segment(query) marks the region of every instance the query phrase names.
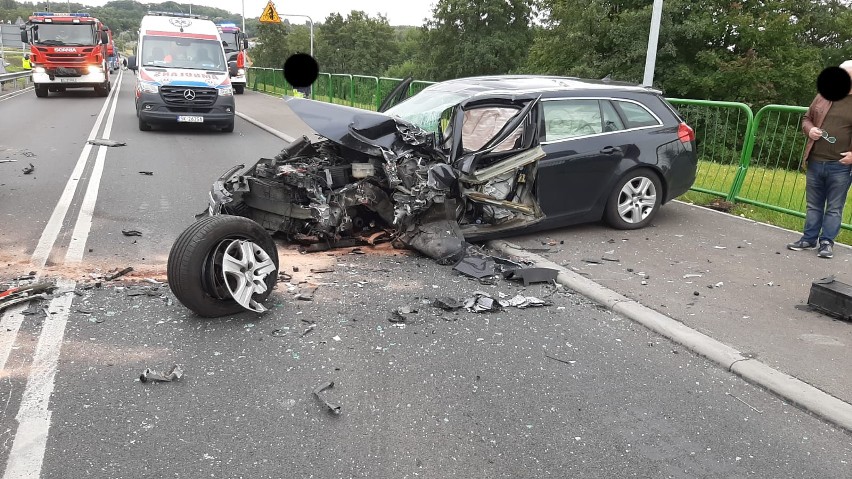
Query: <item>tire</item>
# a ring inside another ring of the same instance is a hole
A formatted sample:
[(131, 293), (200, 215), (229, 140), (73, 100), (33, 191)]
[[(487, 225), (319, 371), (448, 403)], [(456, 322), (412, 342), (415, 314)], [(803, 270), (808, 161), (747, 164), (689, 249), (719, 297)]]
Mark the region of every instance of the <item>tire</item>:
[[(223, 271), (223, 259), (236, 240), (244, 240), (253, 254), (247, 261), (251, 268), (259, 268), (265, 263), (265, 277), (256, 273), (258, 287), (265, 284), (265, 292), (251, 292), (253, 288), (243, 288), (242, 291), (249, 291), (251, 299), (259, 303), (268, 297), (276, 283), (279, 262), (276, 246), (270, 234), (258, 224), (248, 218), (224, 215), (201, 218), (179, 235), (171, 249), (168, 259), (167, 272), (169, 287), (180, 302), (198, 315), (204, 317), (217, 317), (247, 311), (233, 297), (225, 281)], [(269, 260), (274, 266), (274, 270), (269, 271)]]
[(94, 89), (97, 95), (101, 97), (103, 97), (108, 96), (110, 89), (110, 83), (107, 82), (107, 83), (100, 85), (95, 86)]
[(605, 218), (608, 224), (617, 229), (628, 230), (643, 228), (651, 222), (659, 210), (663, 193), (660, 180), (656, 173), (647, 169), (637, 169), (630, 172), (618, 182), (609, 197), (605, 211)]
[(230, 121), (232, 122), (228, 123), (221, 127), (221, 131), (224, 132), (233, 132), (235, 127), (235, 121)]
[(144, 121), (139, 116), (138, 123), (138, 127), (140, 131), (151, 131), (152, 128), (151, 125)]
[(35, 93), (38, 98), (45, 98), (49, 96), (48, 87), (45, 85), (35, 85), (34, 89)]
[(242, 94), (244, 93), (245, 85), (235, 85), (233, 86), (235, 94)]

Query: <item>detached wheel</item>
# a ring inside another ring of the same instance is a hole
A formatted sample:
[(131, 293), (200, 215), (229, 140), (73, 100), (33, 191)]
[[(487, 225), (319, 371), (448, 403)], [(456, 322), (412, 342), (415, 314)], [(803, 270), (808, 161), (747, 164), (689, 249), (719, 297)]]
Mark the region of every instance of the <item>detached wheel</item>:
[(168, 258), (167, 275), (170, 288), (180, 302), (198, 315), (204, 317), (216, 317), (238, 313), (247, 309), (258, 312), (267, 310), (260, 304), (269, 296), (277, 281), (278, 259), (276, 246), (271, 236), (257, 223), (247, 218), (235, 216), (220, 215), (200, 219), (183, 232), (175, 241)]
[(660, 180), (654, 172), (646, 169), (630, 171), (615, 187), (607, 203), (605, 214), (606, 221), (614, 228), (627, 230), (643, 228), (650, 223), (660, 208), (662, 191)]

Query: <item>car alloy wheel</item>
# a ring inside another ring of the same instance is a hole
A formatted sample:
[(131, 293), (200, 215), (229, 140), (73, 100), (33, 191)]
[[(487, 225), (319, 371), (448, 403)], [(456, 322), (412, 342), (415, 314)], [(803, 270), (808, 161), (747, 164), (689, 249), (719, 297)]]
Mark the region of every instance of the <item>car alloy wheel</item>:
[(609, 224), (618, 229), (638, 229), (644, 227), (653, 219), (660, 207), (662, 194), (662, 187), (656, 174), (646, 169), (639, 169), (628, 173), (616, 186), (607, 204), (605, 216)]
[(226, 240), (222, 242), (224, 246), (220, 270), (224, 281), (230, 295), (244, 308), (257, 312), (267, 311), (265, 307), (253, 299), (254, 294), (263, 295), (267, 290), (266, 278), (269, 274), (275, 272), (277, 268), (269, 256), (261, 247), (250, 241), (242, 240)]

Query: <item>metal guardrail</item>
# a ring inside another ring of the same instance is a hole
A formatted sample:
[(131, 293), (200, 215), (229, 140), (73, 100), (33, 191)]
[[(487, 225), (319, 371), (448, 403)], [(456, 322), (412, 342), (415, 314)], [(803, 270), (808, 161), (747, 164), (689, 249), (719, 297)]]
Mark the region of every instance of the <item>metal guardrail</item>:
[[(732, 102), (666, 98), (696, 132), (697, 152), (699, 163), (696, 181), (691, 190), (720, 197), (730, 202), (750, 204), (788, 215), (803, 218), (806, 210), (805, 191), (805, 174), (799, 169), (805, 143), (801, 128), (802, 114), (808, 109), (799, 106), (769, 105), (754, 113), (747, 104)], [(387, 94), (403, 80), (396, 78), (321, 73), (314, 87), (314, 99), (375, 110)], [(256, 82), (250, 84), (254, 90), (284, 93), (283, 71), (279, 69), (257, 69)], [(852, 231), (852, 195), (849, 196), (842, 220), (841, 229)], [(409, 88), (409, 94), (415, 94), (434, 82), (414, 81)], [(271, 88), (261, 77), (270, 78)]]
[(26, 84), (30, 82), (32, 73), (31, 71), (22, 71), (19, 72), (0, 74), (0, 92), (4, 91), (6, 84), (10, 82), (15, 82), (16, 86), (19, 80), (24, 79), (24, 83)]

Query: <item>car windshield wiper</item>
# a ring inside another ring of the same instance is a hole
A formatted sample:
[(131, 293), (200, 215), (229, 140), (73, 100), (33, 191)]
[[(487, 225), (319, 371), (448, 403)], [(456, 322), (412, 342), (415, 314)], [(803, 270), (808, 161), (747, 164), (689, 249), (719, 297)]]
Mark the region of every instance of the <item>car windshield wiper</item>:
[(62, 45), (66, 44), (63, 41), (59, 40), (42, 40), (44, 41), (40, 41), (37, 43), (44, 45)]

